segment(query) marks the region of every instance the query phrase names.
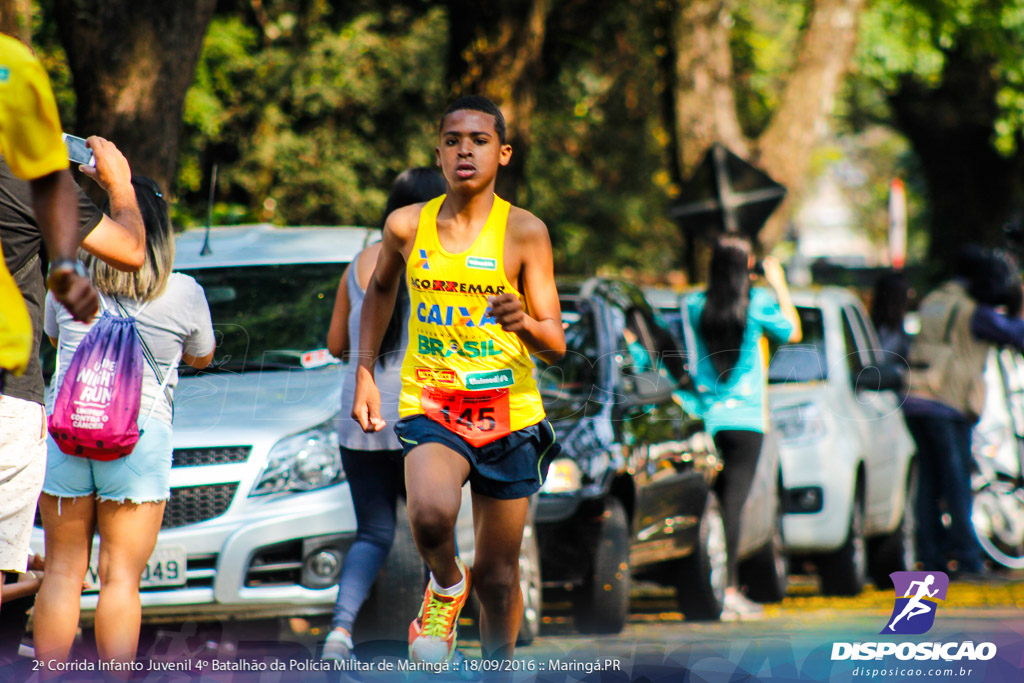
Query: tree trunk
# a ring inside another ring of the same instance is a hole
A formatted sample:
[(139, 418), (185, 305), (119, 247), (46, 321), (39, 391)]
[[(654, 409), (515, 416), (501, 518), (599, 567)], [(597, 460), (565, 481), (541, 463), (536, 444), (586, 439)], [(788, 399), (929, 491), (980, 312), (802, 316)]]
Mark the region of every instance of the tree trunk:
[(27, 45), (31, 45), (31, 0), (0, 0), (0, 32), (17, 38)]
[(994, 77), (993, 64), (972, 57), (964, 52), (947, 53), (940, 86), (932, 88), (909, 77), (903, 78), (897, 91), (889, 98), (898, 128), (910, 141), (920, 161), (927, 186), (931, 211), (930, 261), (950, 268), (964, 243), (972, 242), (994, 246), (1002, 243), (1001, 228), (1014, 208), (1020, 206), (1024, 189), (1024, 156), (1020, 153), (1008, 158), (999, 154), (992, 144), (993, 131), (999, 114), (996, 98), (1001, 85)]
[(729, 43), (730, 16), (726, 0), (673, 0), (670, 12), (670, 34), (669, 43), (673, 66), (672, 76), (674, 128), (677, 143), (676, 158), (684, 179), (694, 171), (713, 142), (720, 142), (740, 156), (749, 157), (749, 148), (740, 126), (732, 87), (733, 69)]
[(679, 165), (685, 179), (700, 161), (712, 142), (721, 142), (737, 154), (749, 160), (789, 189), (788, 198), (761, 231), (760, 241), (769, 250), (781, 236), (793, 198), (799, 195), (804, 183), (813, 149), (822, 138), (855, 46), (858, 14), (862, 11), (865, 0), (814, 0), (794, 64), (776, 110), (767, 128), (753, 144), (748, 142), (741, 131), (731, 84), (734, 76), (728, 41), (732, 22), (729, 15), (729, 0), (673, 0), (671, 25), (671, 48), (675, 55), (673, 62), (674, 127)]
[(794, 198), (800, 196), (804, 186), (812, 152), (827, 132), (827, 123), (855, 48), (859, 15), (864, 8), (865, 0), (815, 0), (796, 60), (796, 65), (786, 85), (779, 106), (768, 127), (758, 140), (758, 163), (765, 171), (789, 190), (788, 198), (767, 223), (760, 236), (761, 242), (768, 248), (781, 238)]
[(510, 164), (499, 172), (496, 190), (501, 196), (513, 202), (522, 183), (531, 139), (530, 126), (536, 102), (537, 87), (542, 73), (542, 57), (548, 16), (551, 11), (551, 0), (509, 0), (505, 2), (480, 2), (476, 0), (448, 0), (450, 36), (448, 77), (455, 95), (479, 94), (489, 97), (501, 108), (507, 122), (507, 141), (514, 148)]
[(55, 0), (59, 35), (68, 59), (77, 98), (75, 133), (84, 136), (98, 134), (111, 140), (124, 152), (134, 172), (155, 178), (167, 193), (173, 191), (185, 96), (192, 83), (203, 40), (217, 0)]

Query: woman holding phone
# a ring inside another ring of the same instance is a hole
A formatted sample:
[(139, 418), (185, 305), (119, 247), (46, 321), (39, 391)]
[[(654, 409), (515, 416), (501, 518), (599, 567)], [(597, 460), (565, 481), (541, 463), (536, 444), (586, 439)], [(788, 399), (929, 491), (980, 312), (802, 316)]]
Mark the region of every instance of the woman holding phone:
[(714, 245), (707, 288), (685, 300), (685, 316), (695, 341), (697, 362), (693, 364), (694, 383), (706, 427), (711, 433), (724, 466), (715, 483), (725, 525), (729, 582), (724, 599), (723, 620), (757, 619), (763, 617), (763, 608), (746, 598), (738, 589), (738, 550), (741, 510), (750, 490), (760, 454), (766, 423), (765, 397), (767, 385), (761, 339), (766, 336), (779, 343), (800, 341), (801, 335), (800, 320), (791, 301), (782, 266), (772, 258), (763, 259), (764, 279), (775, 293), (751, 286), (755, 264), (750, 243), (744, 237), (722, 234)]
[[(100, 589), (95, 615), (96, 648), (102, 661), (128, 666), (136, 656), (141, 620), (140, 581), (156, 543), (170, 489), (172, 400), (179, 361), (203, 369), (212, 360), (215, 344), (209, 308), (202, 288), (191, 276), (173, 272), (174, 238), (163, 195), (154, 181), (136, 176), (132, 181), (145, 228), (146, 254), (140, 271), (126, 274), (86, 255), (85, 259), (92, 281), (107, 309), (117, 311), (120, 304), (135, 320), (137, 332), (152, 352), (156, 369), (144, 362), (139, 417), (141, 435), (131, 454), (105, 462), (63, 453), (51, 437), (48, 441), (46, 473), (39, 505), (45, 533), (46, 569), (33, 612), (35, 656), (38, 662), (66, 661), (78, 628), (81, 591), (90, 562), (94, 531), (100, 538), (98, 569)], [(44, 330), (58, 349), (60, 371), (51, 384), (56, 397), (74, 352), (98, 319), (79, 324), (48, 294), (46, 299)], [(132, 669), (122, 665), (111, 670), (127, 679)], [(56, 669), (47, 665), (42, 671), (60, 675)]]

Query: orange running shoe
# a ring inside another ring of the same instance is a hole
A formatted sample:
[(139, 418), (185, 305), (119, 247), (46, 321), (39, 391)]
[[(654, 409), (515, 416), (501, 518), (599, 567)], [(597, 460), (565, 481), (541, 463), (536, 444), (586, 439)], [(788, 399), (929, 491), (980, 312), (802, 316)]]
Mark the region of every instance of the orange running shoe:
[(469, 595), (470, 585), (470, 573), (457, 558), (457, 562), (465, 577), (465, 586), (459, 594), (454, 596), (439, 595), (432, 590), (429, 581), (418, 617), (411, 622), (409, 630), (409, 656), (411, 661), (420, 663), (441, 664), (451, 660), (456, 650), (458, 619)]

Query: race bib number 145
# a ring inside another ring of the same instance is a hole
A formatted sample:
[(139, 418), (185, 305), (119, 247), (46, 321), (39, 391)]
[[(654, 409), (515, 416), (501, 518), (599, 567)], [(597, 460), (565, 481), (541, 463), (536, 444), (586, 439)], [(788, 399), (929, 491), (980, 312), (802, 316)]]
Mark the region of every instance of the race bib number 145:
[(421, 395), (421, 406), (426, 416), (462, 437), (474, 447), (479, 447), (510, 434), (510, 420), (509, 397), (507, 389), (497, 389), (481, 391), (450, 390), (428, 386), (423, 388)]

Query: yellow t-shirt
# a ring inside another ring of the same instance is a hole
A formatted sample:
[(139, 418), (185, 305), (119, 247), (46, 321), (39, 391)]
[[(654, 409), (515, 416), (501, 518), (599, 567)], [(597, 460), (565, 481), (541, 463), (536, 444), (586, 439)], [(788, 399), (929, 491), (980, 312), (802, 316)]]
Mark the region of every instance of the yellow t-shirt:
[[(69, 167), (67, 153), (61, 138), (61, 129), (55, 101), (45, 71), (27, 48), (15, 39), (0, 34), (0, 150), (14, 174), (26, 180), (34, 180)], [(24, 371), (31, 353), (32, 339), (31, 323), (21, 294), (4, 263), (0, 259), (0, 367), (19, 374)]]
[[(444, 194), (423, 206), (406, 274), (410, 298), (409, 341), (402, 369), (402, 390), (399, 409), (401, 418), (428, 413), (424, 391), (458, 392), (461, 397), (451, 421), (470, 420), (480, 423), (482, 433), (497, 425), (516, 431), (537, 423), (546, 416), (532, 374), (534, 364), (525, 346), (516, 333), (506, 332), (488, 314), (488, 297), (508, 292), (521, 296), (506, 276), (503, 258), (505, 232), (510, 204), (496, 195), (490, 215), (475, 243), (465, 252), (454, 254), (445, 250), (438, 240), (436, 218), (445, 198)], [(501, 402), (506, 412), (504, 420), (488, 406), (482, 419), (472, 409), (474, 398), (497, 390), (506, 396)]]

